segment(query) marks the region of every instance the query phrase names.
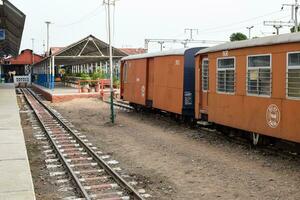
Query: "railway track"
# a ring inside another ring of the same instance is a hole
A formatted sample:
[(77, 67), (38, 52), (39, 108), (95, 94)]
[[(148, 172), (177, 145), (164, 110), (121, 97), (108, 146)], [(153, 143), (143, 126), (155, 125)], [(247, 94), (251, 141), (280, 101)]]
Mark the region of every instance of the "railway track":
[(106, 200), (143, 200), (144, 198), (109, 165), (104, 160), (92, 147), (84, 141), (84, 137), (74, 131), (63, 121), (31, 91), (27, 89), (22, 89), (21, 91), (35, 114), (39, 122), (44, 130), (52, 148), (53, 149), (48, 151), (54, 151), (58, 158), (54, 157), (51, 160), (55, 162), (59, 160), (67, 171), (68, 177), (72, 180), (78, 194), (78, 199), (95, 200), (93, 199)]
[[(120, 108), (120, 109), (129, 110), (134, 110), (134, 108), (129, 105), (129, 103), (119, 100), (114, 100), (114, 106)], [(110, 101), (102, 101), (108, 104), (110, 104)]]

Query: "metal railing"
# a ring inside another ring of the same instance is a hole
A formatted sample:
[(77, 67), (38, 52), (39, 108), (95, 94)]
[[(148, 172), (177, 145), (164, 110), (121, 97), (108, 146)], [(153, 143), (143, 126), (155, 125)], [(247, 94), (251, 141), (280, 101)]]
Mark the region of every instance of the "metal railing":
[(31, 84), (31, 76), (30, 75), (27, 75), (23, 76), (14, 76), (14, 84), (19, 85), (17, 84), (23, 83), (27, 84)]

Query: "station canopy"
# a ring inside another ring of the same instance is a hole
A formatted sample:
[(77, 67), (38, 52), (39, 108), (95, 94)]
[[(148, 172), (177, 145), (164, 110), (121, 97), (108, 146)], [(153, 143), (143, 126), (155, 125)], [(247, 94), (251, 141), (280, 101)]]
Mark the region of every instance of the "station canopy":
[[(92, 35), (89, 35), (89, 36), (60, 50), (56, 52), (52, 55), (50, 51), (50, 57), (54, 57), (55, 59), (55, 64), (58, 65), (70, 65), (90, 63), (97, 62), (100, 60), (107, 60), (109, 57), (109, 45), (106, 43), (100, 40)], [(113, 59), (120, 59), (125, 56), (127, 56), (127, 54), (120, 50), (116, 48), (113, 48)]]
[(18, 9), (11, 3), (7, 0), (0, 0), (0, 27), (2, 34), (1, 36), (3, 36), (3, 29), (5, 34), (5, 38), (0, 39), (0, 57), (4, 57), (2, 56), (7, 55), (17, 56), (19, 52), (22, 37), (24, 26), (26, 15)]

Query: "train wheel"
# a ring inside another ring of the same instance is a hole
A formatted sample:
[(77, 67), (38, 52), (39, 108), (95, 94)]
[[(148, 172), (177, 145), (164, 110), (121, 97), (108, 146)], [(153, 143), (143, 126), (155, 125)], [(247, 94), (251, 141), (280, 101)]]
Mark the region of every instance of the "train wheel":
[(257, 146), (261, 140), (260, 134), (254, 133), (253, 131), (252, 136), (252, 141), (254, 146)]

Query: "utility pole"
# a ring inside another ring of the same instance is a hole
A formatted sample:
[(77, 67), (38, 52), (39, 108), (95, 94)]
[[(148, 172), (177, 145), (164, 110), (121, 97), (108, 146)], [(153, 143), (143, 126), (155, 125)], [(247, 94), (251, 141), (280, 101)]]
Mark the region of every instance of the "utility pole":
[(299, 27), (298, 20), (298, 15), (299, 5), (298, 0), (295, 0), (295, 4), (283, 4), (281, 10), (283, 10), (285, 6), (291, 7), (291, 18), (290, 22), (293, 22), (294, 24), (294, 32), (298, 32), (298, 25)]
[(275, 28), (276, 30), (277, 35), (279, 35), (279, 29), (285, 27), (292, 27), (293, 25), (294, 24), (290, 22), (276, 21), (264, 21), (264, 26), (271, 26)]
[(115, 120), (114, 111), (114, 104), (113, 106), (114, 96), (113, 79), (113, 67), (112, 50), (112, 46), (111, 21), (111, 13), (110, 8), (111, 6), (115, 6), (115, 0), (103, 0), (103, 4), (106, 5), (107, 5), (107, 16), (109, 41), (109, 54), (110, 72), (110, 98), (111, 116), (111, 121), (114, 125)]
[(299, 7), (298, 0), (295, 0), (295, 30), (294, 28), (295, 32), (298, 32), (298, 11)]
[(184, 48), (188, 48), (188, 44), (187, 46), (188, 42), (188, 39), (187, 39), (184, 41), (180, 43), (184, 45)]
[(157, 42), (160, 44), (160, 51), (163, 51), (164, 46), (162, 45), (166, 42), (162, 41)]
[(196, 33), (199, 34), (199, 29), (187, 28), (184, 30), (186, 32), (184, 33), (189, 32), (190, 32), (190, 40), (194, 40), (193, 35), (194, 32), (198, 32)]
[(249, 32), (248, 39), (251, 39), (251, 31), (254, 27), (255, 26), (251, 26), (249, 27), (245, 27), (247, 28)]
[(273, 26), (276, 30), (276, 35), (277, 35), (281, 34), (279, 33), (279, 29), (283, 28), (283, 26), (279, 25), (273, 25)]
[(49, 30), (51, 22), (49, 21), (44, 22), (46, 23), (47, 27), (47, 48), (46, 53), (48, 57), (50, 53), (49, 44)]
[(43, 47), (44, 55), (46, 55), (46, 49), (45, 40), (43, 40)]

